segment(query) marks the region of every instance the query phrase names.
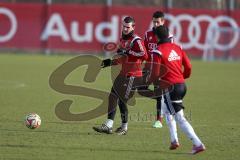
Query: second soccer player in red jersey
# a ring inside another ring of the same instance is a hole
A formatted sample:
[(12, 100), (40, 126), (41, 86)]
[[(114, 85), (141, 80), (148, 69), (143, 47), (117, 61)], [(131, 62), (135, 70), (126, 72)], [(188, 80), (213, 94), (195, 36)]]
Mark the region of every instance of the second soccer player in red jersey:
[(204, 145), (196, 134), (190, 123), (186, 119), (183, 112), (184, 107), (183, 104), (183, 99), (185, 95), (187, 90), (185, 82), (185, 79), (189, 78), (191, 74), (191, 66), (190, 61), (185, 52), (177, 45), (171, 42), (169, 38), (169, 32), (167, 26), (160, 26), (156, 28), (156, 34), (158, 38), (158, 50), (161, 55), (161, 62), (167, 69), (167, 73), (162, 77), (161, 77), (163, 81), (169, 82), (172, 86), (169, 90), (165, 91), (164, 98), (164, 102), (166, 105), (162, 108), (170, 131), (171, 143), (170, 148), (171, 150), (175, 149), (179, 147), (179, 142), (177, 134), (176, 121), (182, 130), (188, 137), (192, 141), (193, 145), (191, 154), (195, 154), (205, 150), (206, 149)]

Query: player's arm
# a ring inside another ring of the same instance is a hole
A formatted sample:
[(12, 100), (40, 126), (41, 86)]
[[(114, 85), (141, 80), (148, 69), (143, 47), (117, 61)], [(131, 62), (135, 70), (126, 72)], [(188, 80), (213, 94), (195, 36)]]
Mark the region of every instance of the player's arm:
[(145, 33), (144, 40), (144, 45), (147, 52), (149, 51), (148, 44), (149, 42), (147, 37), (147, 33)]
[(131, 56), (140, 57), (144, 59), (145, 61), (148, 57), (147, 52), (145, 47), (143, 41), (139, 39), (135, 40), (132, 47), (128, 52), (129, 55)]
[(183, 73), (184, 79), (186, 79), (190, 77), (192, 68), (191, 65), (190, 61), (188, 57), (184, 51), (182, 51), (182, 63), (184, 68)]
[(118, 45), (118, 47), (117, 54), (112, 57), (112, 59), (108, 59), (110, 58), (102, 60), (101, 66), (102, 68), (109, 67), (109, 66), (121, 64), (123, 60), (123, 56), (124, 56), (126, 51), (122, 49), (121, 45)]
[(160, 70), (161, 62), (162, 52), (157, 49), (155, 50), (150, 51), (152, 52), (153, 55), (154, 53), (154, 58), (153, 56), (154, 59), (152, 63), (153, 63), (151, 75), (154, 79), (158, 79), (160, 76)]
[(112, 60), (110, 59), (104, 59), (103, 61), (102, 59), (101, 67), (103, 68), (108, 67), (112, 65)]
[(111, 59), (106, 59), (102, 60), (101, 66), (102, 68), (109, 67), (109, 66), (121, 64), (124, 60), (126, 56), (127, 55), (120, 54), (118, 54)]
[(139, 39), (138, 39), (134, 41), (133, 44), (132, 48), (128, 50), (124, 51), (120, 49), (118, 49), (118, 51), (117, 58), (112, 59), (114, 60), (108, 59), (103, 60), (101, 65), (103, 69), (104, 68), (112, 65), (117, 65), (122, 63), (125, 60), (126, 56), (131, 56), (140, 57), (144, 59), (145, 61), (148, 57), (147, 52), (143, 42)]
[[(146, 51), (147, 55), (148, 53), (148, 58), (150, 58), (149, 50), (148, 45), (149, 42), (147, 36), (147, 32), (145, 32), (144, 40), (144, 44)], [(149, 74), (149, 70), (147, 66), (149, 65), (147, 61), (146, 60), (144, 66), (143, 71), (143, 75), (148, 75)]]

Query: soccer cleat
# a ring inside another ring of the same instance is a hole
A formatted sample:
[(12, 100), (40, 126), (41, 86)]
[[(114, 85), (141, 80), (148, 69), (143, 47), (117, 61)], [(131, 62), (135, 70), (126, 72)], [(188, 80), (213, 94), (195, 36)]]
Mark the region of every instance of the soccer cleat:
[(199, 145), (201, 146), (197, 146), (193, 145), (192, 149), (191, 154), (197, 154), (198, 153), (206, 150), (206, 146), (205, 148), (204, 144)]
[(172, 150), (173, 150), (177, 149), (180, 145), (178, 142), (174, 141), (175, 142), (171, 142), (169, 149)]
[(154, 128), (162, 128), (162, 126), (163, 128), (162, 123), (158, 120), (154, 122), (153, 127)]
[(107, 125), (103, 124), (99, 127), (93, 127), (93, 131), (94, 130), (97, 132), (101, 133), (112, 134), (113, 132), (112, 128), (109, 128)]
[(127, 130), (122, 128), (123, 127), (120, 127), (116, 129), (115, 132), (116, 133), (118, 134), (116, 135), (126, 135), (127, 134)]

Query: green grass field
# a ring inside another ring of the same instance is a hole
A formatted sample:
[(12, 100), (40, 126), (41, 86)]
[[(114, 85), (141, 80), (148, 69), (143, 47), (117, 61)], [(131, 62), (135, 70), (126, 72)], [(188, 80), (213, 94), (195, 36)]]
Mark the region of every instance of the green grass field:
[[(58, 119), (55, 114), (55, 105), (62, 100), (69, 99), (74, 101), (71, 110), (74, 113), (83, 112), (94, 108), (99, 104), (99, 100), (95, 100), (91, 98), (61, 94), (53, 90), (49, 86), (48, 80), (51, 73), (60, 65), (73, 57), (70, 56), (50, 56), (18, 54), (0, 54), (0, 160), (12, 159), (23, 160), (37, 159), (42, 160), (72, 160), (76, 159), (89, 160), (112, 160), (116, 159), (139, 160), (184, 160), (188, 159), (205, 160), (237, 160), (240, 155), (239, 151), (240, 143), (240, 62), (209, 62), (193, 61), (193, 70), (192, 77), (187, 81), (188, 91), (184, 102), (186, 107), (185, 112), (192, 125), (199, 136), (207, 147), (207, 151), (194, 156), (188, 154), (192, 147), (191, 143), (179, 129), (179, 134), (181, 146), (177, 151), (169, 151), (169, 134), (168, 129), (165, 123), (163, 129), (155, 129), (151, 128), (155, 109), (155, 101), (144, 98), (138, 98), (135, 106), (130, 106), (129, 109), (130, 114), (129, 131), (126, 136), (109, 135), (101, 135), (96, 133), (92, 130), (92, 126), (101, 124), (106, 117), (105, 115), (92, 120), (84, 122), (68, 122)], [(88, 84), (82, 80), (86, 68), (81, 67), (73, 72), (65, 82), (77, 85), (82, 85), (107, 91), (111, 88), (110, 69), (102, 70), (96, 82)], [(41, 127), (35, 130), (29, 129), (23, 125), (25, 115), (31, 112), (36, 112), (42, 117), (42, 123)], [(119, 126), (119, 116), (116, 117), (115, 127)]]

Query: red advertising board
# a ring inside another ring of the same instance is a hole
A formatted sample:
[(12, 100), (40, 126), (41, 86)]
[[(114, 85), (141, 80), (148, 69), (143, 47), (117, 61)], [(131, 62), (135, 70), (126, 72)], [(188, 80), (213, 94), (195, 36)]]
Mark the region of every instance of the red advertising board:
[[(48, 48), (52, 50), (60, 50), (101, 53), (103, 44), (110, 42), (116, 42), (117, 44), (121, 30), (121, 21), (124, 16), (129, 15), (134, 17), (136, 21), (136, 33), (143, 37), (146, 30), (151, 29), (151, 17), (153, 12), (160, 9), (156, 7), (137, 7), (115, 6), (111, 7), (96, 5), (57, 4), (50, 5), (42, 4), (16, 4), (0, 3), (0, 48), (40, 49)], [(167, 23), (175, 38), (175, 41), (181, 45), (186, 51), (194, 55), (199, 56), (208, 48), (218, 50), (223, 52), (239, 46), (239, 29), (240, 21), (237, 17), (239, 11), (228, 12), (207, 10), (172, 9), (166, 12)], [(227, 36), (224, 37), (222, 33), (225, 33), (224, 29), (225, 27)], [(238, 32), (231, 33), (234, 29)], [(219, 28), (223, 28), (221, 32)], [(227, 30), (230, 28), (229, 33)]]

